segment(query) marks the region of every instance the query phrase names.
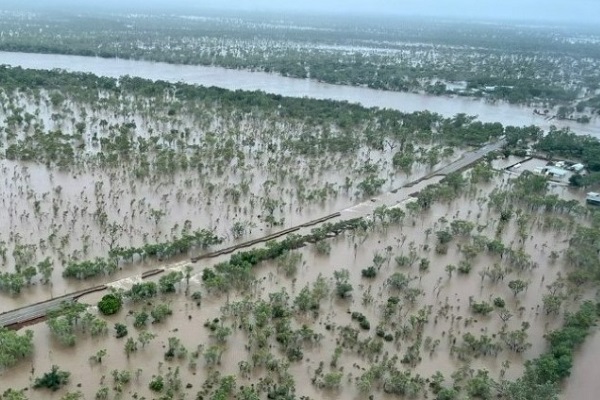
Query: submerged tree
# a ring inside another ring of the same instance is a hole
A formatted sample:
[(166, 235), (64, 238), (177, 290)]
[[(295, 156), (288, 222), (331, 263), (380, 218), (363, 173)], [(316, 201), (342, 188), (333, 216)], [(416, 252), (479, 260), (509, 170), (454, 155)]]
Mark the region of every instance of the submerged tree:
[(40, 388), (45, 388), (53, 390), (51, 391), (56, 391), (69, 382), (70, 373), (65, 371), (61, 371), (57, 365), (53, 365), (50, 371), (46, 373), (41, 377), (36, 379), (33, 387), (37, 389)]

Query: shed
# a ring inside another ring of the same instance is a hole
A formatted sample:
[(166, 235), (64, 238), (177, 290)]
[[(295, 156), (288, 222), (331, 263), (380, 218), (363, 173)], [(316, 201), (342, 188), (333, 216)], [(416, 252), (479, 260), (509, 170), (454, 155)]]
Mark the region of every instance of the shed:
[(554, 167), (550, 167), (549, 169), (548, 167), (548, 175), (555, 178), (563, 178), (566, 176), (567, 172), (566, 170), (559, 168)]

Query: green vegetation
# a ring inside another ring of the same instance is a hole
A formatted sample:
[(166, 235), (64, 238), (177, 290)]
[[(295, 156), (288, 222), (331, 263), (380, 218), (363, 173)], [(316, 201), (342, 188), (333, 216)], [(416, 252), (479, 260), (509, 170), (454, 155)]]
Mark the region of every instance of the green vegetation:
[(117, 313), (121, 309), (122, 305), (122, 301), (121, 297), (115, 294), (106, 294), (98, 303), (98, 307), (102, 314), (107, 315), (112, 315)]
[(41, 377), (36, 379), (33, 386), (35, 389), (44, 388), (56, 391), (69, 382), (70, 373), (65, 371), (61, 371), (57, 365), (53, 365), (50, 371), (46, 373)]
[[(15, 368), (15, 388), (31, 385), (38, 361), (48, 359), (74, 372), (72, 376), (56, 367), (34, 383), (54, 390), (64, 386), (64, 399), (144, 397), (260, 400), (389, 395), (404, 398), (555, 399), (561, 383), (570, 374), (576, 350), (598, 319), (593, 297), (600, 279), (600, 214), (576, 200), (565, 200), (544, 176), (494, 170), (499, 154), (490, 154), (467, 171), (419, 180), (458, 158), (467, 149), (506, 137), (505, 153), (526, 154), (526, 146), (538, 140), (537, 149), (553, 157), (578, 157), (593, 164), (596, 156), (594, 140), (554, 129), (544, 139), (540, 128), (484, 123), (462, 113), (449, 119), (427, 111), (406, 113), (341, 102), (287, 97), (132, 78), (112, 79), (61, 71), (35, 71), (0, 66), (0, 158), (7, 195), (5, 199), (8, 225), (0, 236), (0, 294), (9, 306), (38, 296), (55, 297), (88, 285), (114, 281), (96, 308), (70, 301), (49, 313), (46, 325), (37, 327), (52, 338), (45, 347), (33, 349), (32, 333), (0, 330), (0, 367), (13, 368), (33, 356), (31, 377)], [(590, 91), (586, 103), (572, 109), (577, 95), (595, 85), (580, 68), (592, 68), (594, 61), (582, 60), (582, 44), (541, 43), (538, 36), (522, 40), (541, 47), (536, 51), (536, 74), (521, 41), (509, 51), (497, 41), (521, 35), (507, 28), (497, 38), (480, 37), (469, 42), (489, 45), (466, 47), (423, 27), (418, 46), (386, 40), (385, 51), (359, 52), (337, 49), (339, 42), (381, 49), (381, 39), (398, 37), (400, 30), (386, 24), (364, 32), (362, 22), (352, 35), (341, 25), (316, 34), (309, 18), (302, 29), (287, 29), (298, 40), (293, 48), (271, 38), (282, 27), (249, 26), (242, 19), (219, 29), (220, 50), (214, 53), (214, 35), (198, 51), (197, 32), (218, 26), (219, 17), (193, 24), (181, 17), (181, 26), (156, 29), (169, 35), (170, 51), (160, 46), (165, 37), (138, 37), (154, 21), (174, 21), (175, 16), (106, 17), (89, 25), (103, 26), (115, 20), (133, 22), (126, 35), (119, 24), (81, 38), (52, 22), (53, 16), (32, 16), (27, 27), (0, 38), (0, 48), (34, 45), (60, 52), (70, 42), (75, 53), (104, 37), (113, 37), (92, 53), (111, 55), (118, 47), (122, 56), (261, 69), (328, 81), (547, 105), (560, 119), (583, 118), (596, 106)], [(253, 239), (344, 208), (328, 222), (305, 224), (263, 245), (260, 242), (232, 251), (226, 249), (214, 258), (206, 250), (226, 241), (242, 242), (247, 234)], [(270, 45), (232, 51), (247, 42), (239, 32), (261, 32), (253, 39)], [(498, 28), (464, 26), (463, 33), (499, 32)], [(416, 372), (428, 370), (439, 358), (444, 369), (428, 377)], [(575, 184), (591, 184), (597, 172), (574, 177)], [(526, 366), (522, 378), (508, 381), (507, 376), (516, 376), (510, 365)], [(326, 48), (317, 48), (319, 34), (331, 39)], [(50, 21), (40, 31), (30, 28), (46, 17)], [(24, 392), (12, 390), (1, 395), (22, 398)], [(77, 345), (93, 349), (78, 358)], [(413, 25), (405, 29), (407, 38), (415, 39)], [(464, 89), (451, 89), (451, 82), (462, 81)], [(514, 63), (523, 63), (516, 81)], [(62, 40), (43, 43), (60, 32)], [(548, 340), (548, 349), (539, 346), (544, 337)]]
[(20, 361), (32, 355), (33, 351), (33, 331), (27, 330), (23, 335), (19, 335), (17, 332), (9, 330), (5, 328), (0, 328), (0, 368), (9, 368), (15, 365)]
[(558, 384), (565, 378), (569, 376), (572, 366), (573, 352), (584, 340), (590, 329), (596, 322), (598, 318), (598, 306), (590, 302), (584, 302), (578, 311), (565, 317), (565, 323), (561, 329), (551, 332), (546, 336), (551, 347), (539, 357), (527, 363), (524, 375), (514, 382), (505, 382), (501, 388), (501, 394), (507, 399), (558, 399), (556, 392)]
[[(6, 51), (74, 54), (112, 58), (116, 57), (160, 61), (181, 64), (216, 65), (231, 68), (270, 72), (303, 79), (308, 77), (328, 83), (363, 86), (379, 89), (402, 91), (420, 91), (435, 95), (453, 95), (480, 97), (517, 103), (547, 105), (564, 104), (559, 118), (571, 118), (574, 111), (598, 110), (598, 96), (592, 96), (600, 84), (593, 72), (598, 65), (599, 54), (593, 38), (597, 38), (597, 32), (579, 26), (575, 34), (562, 28), (501, 24), (481, 24), (444, 20), (423, 22), (417, 19), (397, 18), (363, 18), (304, 16), (286, 15), (284, 24), (274, 16), (258, 14), (210, 13), (199, 25), (194, 17), (184, 18), (177, 15), (147, 14), (141, 19), (131, 15), (98, 16), (74, 12), (57, 14), (47, 13), (26, 17), (18, 13), (8, 14), (1, 19), (7, 30), (18, 31), (19, 35), (4, 35), (0, 40), (0, 49)], [(590, 93), (585, 99), (575, 102), (580, 92)]]
[(552, 157), (562, 157), (575, 160), (580, 161), (591, 171), (596, 172), (600, 171), (600, 141), (596, 138), (589, 136), (578, 135), (568, 129), (551, 129), (549, 133), (541, 139), (536, 145), (536, 149), (545, 153)]

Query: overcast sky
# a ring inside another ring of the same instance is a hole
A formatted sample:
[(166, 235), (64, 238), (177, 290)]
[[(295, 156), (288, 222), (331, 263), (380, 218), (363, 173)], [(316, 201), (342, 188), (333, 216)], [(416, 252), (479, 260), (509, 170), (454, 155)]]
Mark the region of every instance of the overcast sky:
[(401, 15), (440, 16), (469, 18), (534, 20), (595, 22), (600, 24), (600, 0), (42, 0), (1, 0), (0, 9), (9, 4), (36, 8), (63, 7), (70, 10), (88, 5), (116, 10), (125, 8), (152, 11), (177, 8), (198, 11), (203, 8), (272, 11), (294, 11), (348, 13), (364, 13), (389, 15), (393, 14)]

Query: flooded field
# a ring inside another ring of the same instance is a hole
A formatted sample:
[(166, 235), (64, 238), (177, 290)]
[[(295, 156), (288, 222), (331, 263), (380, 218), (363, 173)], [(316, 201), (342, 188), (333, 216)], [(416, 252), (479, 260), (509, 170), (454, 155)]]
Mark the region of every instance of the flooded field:
[[(114, 317), (99, 317), (108, 323), (109, 332), (90, 337), (88, 333), (78, 333), (75, 346), (63, 346), (45, 323), (28, 327), (34, 331), (35, 352), (32, 359), (2, 373), (2, 379), (16, 388), (28, 387), (33, 378), (54, 365), (71, 372), (69, 390), (82, 392), (85, 398), (154, 397), (162, 393), (188, 399), (198, 394), (209, 397), (221, 392), (260, 396), (277, 393), (293, 394), (298, 398), (396, 398), (400, 395), (426, 399), (436, 391), (459, 387), (471, 394), (476, 390), (492, 390), (490, 380), (514, 380), (523, 373), (522, 364), (545, 351), (544, 333), (560, 327), (565, 311), (575, 311), (584, 298), (594, 298), (595, 292), (565, 279), (570, 270), (565, 259), (581, 210), (532, 212), (521, 197), (513, 198), (513, 215), (507, 218), (498, 199), (505, 193), (519, 193), (534, 182), (505, 173), (481, 181), (481, 172), (469, 171), (457, 185), (453, 199), (436, 201), (427, 208), (416, 207), (421, 199), (404, 201), (394, 208), (364, 205), (344, 213), (369, 214), (367, 227), (344, 233), (258, 264), (245, 279), (217, 291), (206, 272), (220, 273), (219, 265), (228, 260), (230, 255), (193, 265), (188, 278), (174, 285), (175, 292), (140, 302), (126, 301), (124, 309)], [(168, 304), (173, 313), (163, 320), (135, 328), (140, 312), (154, 310), (158, 304)], [(117, 340), (112, 327), (115, 323), (125, 324), (129, 334)], [(140, 281), (128, 280), (113, 285), (127, 291)], [(104, 292), (80, 299), (94, 305)], [(44, 397), (59, 399), (66, 389), (54, 393), (44, 392)], [(165, 383), (158, 392), (150, 388), (158, 378)], [(579, 391), (567, 398), (589, 398)], [(420, 192), (434, 180), (413, 189)], [(100, 361), (93, 356), (105, 348)], [(402, 213), (388, 212), (398, 208)], [(159, 283), (163, 278), (150, 278)]]
[[(0, 313), (107, 282), (109, 289), (87, 295), (41, 322), (21, 329), (18, 334), (33, 346), (1, 361), (0, 380), (44, 398), (119, 398), (419, 398), (498, 397), (517, 390), (532, 373), (525, 363), (548, 355), (547, 334), (573, 321), (567, 316), (595, 300), (598, 214), (584, 205), (584, 194), (531, 172), (542, 160), (498, 159), (506, 138), (501, 124), (484, 124), (462, 113), (449, 119), (429, 113), (404, 114), (337, 103), (293, 100), (145, 82), (48, 73), (27, 78), (46, 85), (1, 91), (0, 134), (4, 156), (0, 161), (1, 202), (0, 231)], [(334, 214), (328, 221), (300, 228), (276, 240), (193, 262), (189, 258)], [(53, 366), (70, 373), (68, 383), (54, 392), (33, 388)], [(530, 139), (543, 134), (538, 128), (511, 128), (510, 132)], [(142, 280), (142, 273), (155, 269), (163, 270)], [(506, 167), (522, 161), (522, 167), (507, 171)], [(56, 81), (69, 90), (55, 90)]]
[[(24, 95), (6, 102), (0, 117), (6, 123), (2, 137), (9, 142), (8, 153), (16, 152), (18, 157), (28, 159), (27, 152), (37, 152), (46, 162), (0, 160), (0, 179), (4, 186), (0, 224), (8, 228), (0, 236), (4, 266), (10, 272), (47, 259), (55, 266), (43, 280), (33, 279), (33, 285), (18, 290), (19, 297), (11, 290), (2, 291), (1, 312), (153, 268), (160, 265), (151, 259), (121, 264), (110, 277), (90, 277), (86, 280), (62, 279), (63, 268), (68, 262), (105, 257), (112, 249), (142, 247), (149, 243), (163, 243), (201, 229), (213, 232), (227, 244), (258, 237), (348, 208), (376, 194), (392, 190), (426, 175), (441, 165), (460, 158), (463, 151), (426, 143), (415, 149), (417, 156), (403, 172), (392, 165), (393, 152), (350, 143), (356, 150), (309, 154), (297, 138), (331, 128), (294, 121), (278, 121), (266, 116), (237, 115), (213, 109), (180, 109), (175, 116), (167, 116), (172, 103), (156, 104), (133, 98), (122, 99), (117, 107), (110, 98), (99, 107), (66, 100), (58, 107), (52, 104), (49, 93), (41, 93), (40, 97)], [(167, 117), (154, 119), (152, 112), (162, 110)], [(372, 129), (367, 121), (359, 130)], [(77, 153), (68, 154), (74, 142)], [(340, 133), (327, 133), (334, 140)]]

